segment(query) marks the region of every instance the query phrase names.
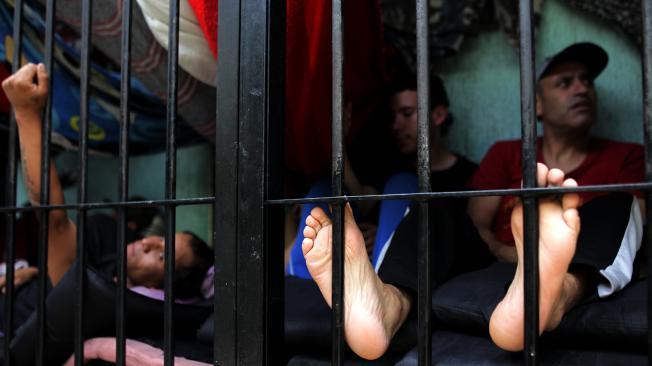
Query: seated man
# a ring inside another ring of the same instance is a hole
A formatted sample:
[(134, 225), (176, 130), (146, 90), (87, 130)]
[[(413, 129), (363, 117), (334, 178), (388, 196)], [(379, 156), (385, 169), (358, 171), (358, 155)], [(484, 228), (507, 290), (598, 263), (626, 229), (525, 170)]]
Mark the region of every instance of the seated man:
[[(543, 136), (537, 140), (537, 160), (552, 168), (561, 169), (566, 177), (574, 179), (580, 185), (631, 183), (644, 181), (643, 148), (636, 144), (611, 141), (590, 136), (590, 131), (596, 120), (597, 96), (593, 81), (607, 65), (608, 57), (603, 49), (591, 43), (578, 43), (570, 46), (545, 61), (537, 72), (536, 113), (543, 127)], [(641, 242), (642, 223), (640, 206), (645, 203), (623, 194), (607, 194), (603, 192), (586, 192), (579, 195), (584, 206), (580, 210), (583, 226), (577, 252), (547, 254), (542, 246), (540, 260), (542, 285), (563, 279), (564, 287), (555, 287), (558, 306), (547, 313), (543, 286), (540, 321), (542, 331), (556, 328), (565, 312), (580, 302), (594, 295), (605, 297), (623, 288), (632, 279), (633, 261)], [(518, 201), (515, 196), (474, 197), (469, 202), (468, 212), (483, 239), (499, 261), (520, 262), (519, 243), (513, 242), (514, 224), (512, 212)], [(495, 143), (483, 160), (471, 183), (476, 189), (494, 189), (517, 188), (521, 186), (521, 140), (514, 140)], [(521, 304), (509, 301), (514, 291), (521, 291), (521, 285), (513, 284), (503, 303), (499, 304), (491, 318), (490, 333), (496, 345), (509, 350), (521, 350), (523, 335)], [(612, 221), (607, 225), (592, 225), (592, 212), (601, 211), (597, 216), (609, 211)], [(567, 275), (558, 276), (567, 269), (559, 265), (566, 262), (564, 255), (574, 259)], [(622, 212), (617, 211), (613, 205), (628, 207)], [(545, 269), (551, 260), (555, 268)]]
[[(609, 228), (613, 231), (624, 230), (608, 236), (633, 239), (606, 243), (604, 250), (595, 251), (590, 245), (577, 246), (580, 230), (579, 207), (581, 199), (579, 194), (564, 194), (561, 200), (541, 198), (539, 202), (540, 309), (541, 331), (555, 328), (564, 314), (575, 305), (597, 291), (601, 295), (607, 295), (621, 288), (629, 281), (627, 268), (610, 267), (606, 271), (614, 274), (607, 285), (600, 277), (601, 272), (596, 271), (595, 262), (614, 263), (613, 257), (619, 256), (622, 263), (630, 266), (637, 248), (640, 244), (641, 222), (640, 211), (636, 200), (609, 197), (599, 198), (582, 208), (599, 208), (583, 216), (583, 233), (590, 243), (604, 229), (592, 219), (597, 215), (604, 218), (604, 212), (609, 212), (611, 218), (620, 218), (618, 228)], [(383, 274), (383, 267), (393, 267), (397, 261), (386, 258), (377, 276), (364, 254), (362, 238), (348, 207), (345, 211), (345, 298), (344, 307), (346, 340), (351, 349), (360, 356), (371, 359), (379, 357), (385, 352), (392, 338), (412, 308), (416, 286), (408, 286), (409, 281), (399, 282), (390, 276), (388, 281)], [(558, 63), (571, 52), (563, 51), (541, 68), (537, 109), (540, 115), (552, 114), (563, 115), (564, 109), (574, 115), (594, 116), (595, 98), (592, 80), (606, 65), (606, 53), (597, 71), (578, 62), (571, 65), (578, 68), (545, 81), (545, 75), (551, 75)], [(523, 349), (523, 272), (522, 267), (523, 215), (519, 200), (515, 200), (510, 215), (509, 224), (514, 242), (512, 258), (518, 263), (514, 279), (505, 296), (492, 315), (490, 325), (491, 337), (497, 345), (508, 350)], [(331, 304), (331, 221), (320, 208), (315, 208), (307, 219), (303, 248), (308, 266), (327, 303)], [(556, 186), (573, 187), (578, 184), (573, 178), (567, 179), (563, 170), (570, 170), (565, 164), (550, 170), (544, 164), (538, 164), (537, 185), (542, 186)], [(617, 145), (626, 157), (610, 164), (612, 168), (625, 171), (641, 162), (640, 148), (630, 144)], [(555, 110), (545, 110), (551, 96), (541, 90), (553, 86), (558, 89), (579, 89), (581, 95), (573, 97)], [(586, 58), (599, 60), (601, 49), (593, 45), (580, 45), (580, 49), (587, 54)], [(556, 130), (558, 137), (564, 136), (561, 132), (568, 131), (574, 140), (580, 136), (576, 133), (591, 127), (580, 123), (577, 131), (567, 127)], [(416, 251), (412, 251), (412, 259), (398, 262), (417, 264)], [(642, 173), (633, 178), (619, 177), (625, 181), (642, 180)], [(598, 209), (613, 206), (618, 208), (611, 211)], [(600, 252), (598, 257), (586, 257), (593, 252)], [(612, 183), (610, 175), (601, 183)], [(471, 201), (471, 210), (480, 209)]]
[[(22, 167), (31, 203), (36, 206), (40, 204), (41, 177), (40, 172), (42, 127), (41, 114), (48, 92), (48, 77), (44, 65), (27, 64), (1, 84), (12, 105), (16, 118), (20, 143)], [(206, 244), (194, 234), (188, 231), (177, 233), (175, 237), (175, 273), (176, 295), (180, 298), (192, 298), (201, 294), (200, 289), (201, 283), (212, 262), (212, 252)], [(152, 236), (129, 243), (126, 247), (127, 287), (141, 286), (155, 288), (162, 288), (164, 284), (164, 238)], [(48, 253), (48, 277), (52, 286), (57, 284), (76, 259), (77, 231), (75, 223), (67, 217), (65, 210), (51, 210), (49, 214)], [(88, 219), (86, 238), (88, 264), (111, 278), (116, 278), (116, 245), (115, 234), (115, 226), (107, 226), (106, 221), (96, 220), (92, 216)], [(56, 173), (56, 168), (53, 163), (50, 167), (50, 204), (64, 204), (64, 195)], [(16, 276), (17, 279), (25, 280), (22, 276)]]
[[(465, 189), (477, 166), (461, 155), (451, 151), (446, 147), (443, 138), (453, 123), (453, 117), (449, 110), (449, 100), (442, 80), (433, 74), (430, 79), (430, 151), (431, 187), (433, 191), (452, 191)], [(415, 74), (400, 76), (392, 85), (390, 101), (393, 117), (391, 129), (397, 148), (406, 162), (407, 171), (392, 175), (385, 184), (383, 194), (409, 193), (418, 191), (418, 179), (415, 173), (417, 166), (417, 82)], [(418, 210), (412, 210), (408, 208), (410, 201), (406, 200), (381, 201), (377, 230), (374, 241), (372, 241), (373, 251), (371, 256), (374, 267), (378, 269), (394, 239), (399, 224), (406, 220), (410, 223), (401, 224), (412, 227), (417, 221), (416, 215)], [(288, 273), (303, 278), (310, 278), (301, 249), (303, 238), (303, 225), (300, 225), (292, 248)], [(353, 169), (345, 158), (345, 185), (351, 194), (376, 194), (372, 187), (366, 186), (362, 189)], [(308, 197), (328, 196), (331, 194), (329, 184), (325, 183), (314, 185)], [(301, 213), (301, 224), (305, 221), (311, 210), (317, 204), (303, 205)], [(451, 200), (450, 204), (458, 210), (466, 205), (466, 200)], [(359, 211), (369, 211), (369, 207), (361, 207), (358, 201), (354, 209), (357, 218)], [(416, 230), (406, 229), (401, 231), (401, 236), (416, 234)], [(360, 226), (365, 235), (366, 243), (370, 244), (362, 224)], [(351, 116), (348, 104), (346, 116)], [(405, 238), (397, 241), (403, 242), (411, 239)], [(371, 201), (362, 203), (376, 203)], [(325, 205), (320, 206), (325, 209)]]

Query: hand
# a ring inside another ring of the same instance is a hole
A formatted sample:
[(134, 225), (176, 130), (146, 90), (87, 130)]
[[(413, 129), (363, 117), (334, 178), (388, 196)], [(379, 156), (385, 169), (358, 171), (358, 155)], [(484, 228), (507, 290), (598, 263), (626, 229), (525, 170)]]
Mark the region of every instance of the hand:
[(24, 66), (11, 76), (2, 82), (2, 87), (13, 107), (17, 117), (22, 114), (28, 114), (39, 113), (46, 103), (48, 91), (48, 82), (49, 78), (43, 64), (36, 65), (29, 63)]
[[(29, 267), (25, 268), (20, 268), (14, 272), (14, 286), (17, 288), (25, 284), (37, 276), (38, 272), (38, 268), (34, 267)], [(6, 291), (6, 276), (0, 276), (0, 288), (3, 295)]]
[(366, 249), (369, 256), (371, 256), (373, 252), (376, 237), (377, 229), (377, 225), (366, 222), (362, 222), (358, 225), (363, 235), (365, 242)]

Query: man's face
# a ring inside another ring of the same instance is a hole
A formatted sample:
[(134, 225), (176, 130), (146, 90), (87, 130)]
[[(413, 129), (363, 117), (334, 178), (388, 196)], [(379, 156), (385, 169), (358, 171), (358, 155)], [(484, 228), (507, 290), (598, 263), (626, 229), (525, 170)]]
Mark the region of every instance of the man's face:
[(406, 90), (394, 94), (391, 98), (391, 106), (394, 118), (392, 125), (392, 133), (400, 153), (405, 155), (415, 153), (417, 148), (417, 95), (416, 91), (410, 90)]
[(537, 96), (537, 114), (546, 126), (575, 130), (584, 129), (588, 131), (595, 121), (597, 97), (592, 78), (588, 69), (584, 64), (577, 62), (567, 62), (554, 67), (549, 74), (540, 80)]
[[(157, 288), (161, 288), (164, 280), (164, 255), (165, 245), (164, 238), (159, 236), (149, 236), (127, 245), (127, 276), (132, 286), (143, 286)], [(175, 238), (175, 268), (187, 267), (191, 265), (193, 261), (193, 253), (190, 245), (191, 235), (184, 233), (176, 233)]]

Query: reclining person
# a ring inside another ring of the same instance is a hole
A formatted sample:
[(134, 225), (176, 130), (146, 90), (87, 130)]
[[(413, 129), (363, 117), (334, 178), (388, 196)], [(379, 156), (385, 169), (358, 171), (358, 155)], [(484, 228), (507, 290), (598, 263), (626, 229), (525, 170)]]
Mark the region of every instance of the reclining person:
[[(42, 128), (41, 113), (46, 101), (48, 92), (48, 77), (44, 65), (27, 64), (1, 84), (13, 107), (17, 122), (23, 171), (30, 201), (35, 206), (40, 204), (41, 177), (40, 173)], [(175, 273), (176, 295), (180, 298), (192, 298), (201, 295), (200, 287), (208, 269), (212, 263), (212, 252), (206, 244), (193, 233), (186, 231), (175, 234)], [(164, 284), (164, 237), (150, 236), (128, 244), (126, 249), (127, 283), (128, 288), (139, 286), (154, 288), (162, 288)], [(48, 277), (52, 286), (56, 286), (76, 259), (77, 231), (75, 223), (69, 218), (64, 210), (51, 210), (49, 214), (48, 253)], [(86, 238), (88, 264), (114, 280), (116, 273), (116, 257), (115, 222), (105, 215), (96, 220), (90, 215), (87, 225)], [(50, 167), (50, 204), (64, 204), (64, 195), (53, 163)]]
[[(564, 194), (561, 199), (543, 198), (539, 200), (540, 313), (541, 331), (554, 329), (567, 311), (592, 294), (608, 295), (621, 288), (628, 282), (627, 271), (612, 267), (609, 271), (616, 272), (608, 285), (595, 269), (595, 264), (582, 257), (596, 247), (577, 244), (580, 231), (580, 194)], [(416, 287), (384, 278), (383, 267), (391, 274), (395, 262), (388, 253), (377, 276), (364, 254), (363, 240), (349, 208), (345, 212), (345, 263), (344, 308), (346, 341), (353, 351), (363, 357), (371, 359), (379, 357), (385, 352), (391, 340), (412, 309)], [(595, 96), (592, 80), (606, 66), (606, 54), (594, 45), (581, 45), (579, 55), (587, 54), (586, 59), (598, 59), (601, 51), (604, 55), (600, 68), (589, 68), (595, 63), (572, 63), (572, 71), (567, 70), (561, 75), (553, 73), (558, 62), (571, 52), (564, 51), (547, 62), (540, 73), (540, 91), (537, 108), (541, 116), (547, 113), (564, 114), (578, 114), (594, 118)], [(585, 211), (582, 234), (590, 239), (601, 236), (621, 239), (609, 243), (609, 249), (598, 250), (602, 261), (613, 263), (613, 257), (619, 254), (626, 254), (620, 259), (631, 267), (634, 255), (640, 244), (641, 218), (637, 200), (620, 196), (599, 198), (581, 208)], [(495, 344), (510, 351), (523, 349), (523, 310), (524, 306), (522, 256), (523, 234), (523, 212), (519, 200), (514, 200), (509, 223), (515, 246), (513, 258), (518, 262), (515, 276), (506, 294), (491, 316), (490, 331)], [(327, 303), (331, 305), (331, 264), (332, 226), (329, 218), (321, 208), (315, 208), (307, 219), (303, 249), (308, 267)], [(632, 170), (641, 172), (633, 177), (613, 177), (626, 182), (642, 180), (642, 150), (634, 144), (623, 144), (626, 158), (616, 163), (612, 160), (610, 166), (618, 170)], [(537, 182), (538, 186), (554, 186), (573, 187), (578, 184), (573, 178), (567, 179), (563, 170), (538, 163)], [(570, 98), (555, 110), (546, 110), (549, 95), (543, 90), (553, 86), (562, 89), (580, 89), (583, 95)], [(618, 227), (610, 228), (611, 233), (601, 233), (604, 219), (619, 222)], [(416, 249), (410, 259), (402, 261), (417, 266)], [(588, 131), (590, 126), (580, 124), (578, 129)], [(477, 208), (477, 203), (470, 202), (470, 209)], [(633, 237), (632, 241), (626, 242), (623, 237)], [(574, 132), (573, 127), (560, 130)]]

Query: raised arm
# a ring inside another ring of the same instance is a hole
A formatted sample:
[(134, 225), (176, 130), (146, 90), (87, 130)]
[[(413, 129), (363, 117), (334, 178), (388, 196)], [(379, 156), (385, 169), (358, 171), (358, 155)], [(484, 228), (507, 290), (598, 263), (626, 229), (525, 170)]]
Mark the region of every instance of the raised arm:
[[(41, 113), (47, 99), (48, 89), (48, 77), (44, 65), (27, 64), (14, 74), (3, 82), (2, 86), (13, 108), (17, 123), (23, 172), (31, 205), (40, 206), (41, 176), (40, 172), (41, 158), (41, 146), (42, 128)], [(75, 259), (76, 237), (76, 228), (64, 210), (53, 210), (49, 212), (48, 255), (48, 274), (53, 284), (57, 283)], [(64, 204), (64, 199), (63, 191), (54, 164), (50, 164), (50, 204)]]
[(517, 262), (517, 254), (514, 246), (508, 246), (497, 239), (492, 229), (492, 224), (500, 204), (501, 197), (495, 196), (487, 196), (485, 197), (474, 197), (469, 200), (468, 207), (468, 214), (476, 227), (480, 236), (488, 246), (490, 250), (499, 261), (510, 262)]

